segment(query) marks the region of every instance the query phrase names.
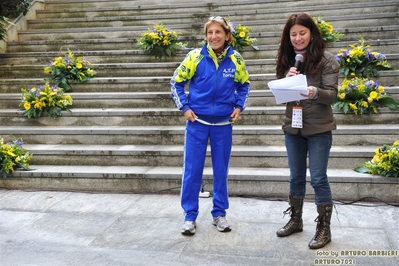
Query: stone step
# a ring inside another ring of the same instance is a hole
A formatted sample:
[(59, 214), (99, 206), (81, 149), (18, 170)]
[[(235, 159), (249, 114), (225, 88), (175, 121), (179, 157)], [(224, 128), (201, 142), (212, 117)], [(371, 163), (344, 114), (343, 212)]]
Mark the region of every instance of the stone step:
[[(46, 40), (51, 44), (59, 42), (61, 40), (104, 39), (113, 39), (117, 38), (126, 39), (130, 39), (133, 47), (137, 47), (137, 39), (141, 37), (144, 32), (146, 32), (148, 27), (152, 27), (151, 24), (146, 26), (133, 26), (111, 27), (95, 27), (56, 29), (40, 29), (22, 30), (18, 32), (18, 41), (25, 41)], [(374, 23), (373, 26), (358, 26), (338, 29), (335, 29), (346, 34), (342, 38), (343, 41), (352, 41), (360, 39), (362, 37), (367, 40), (370, 39), (391, 39), (398, 27), (394, 20), (390, 25), (387, 21), (381, 25)], [(245, 24), (252, 27), (252, 37), (257, 38), (256, 45), (278, 45), (281, 34), (281, 31), (274, 26), (268, 31), (264, 31), (264, 24), (255, 25)], [(182, 24), (166, 25), (176, 31), (182, 32), (182, 41), (188, 43), (188, 47), (196, 47), (201, 40), (205, 39), (201, 29), (195, 30), (194, 28), (200, 26)], [(9, 41), (16, 41), (15, 37)]]
[[(76, 41), (68, 40), (62, 41), (58, 40), (52, 45), (53, 41), (40, 41), (36, 40), (31, 42), (9, 42), (10, 48), (13, 51), (13, 45), (24, 44), (35, 47), (29, 52), (29, 48), (21, 47), (21, 51), (10, 52), (6, 53), (0, 53), (0, 58), (3, 64), (11, 66), (16, 65), (25, 65), (29, 64), (38, 65), (46, 65), (56, 57), (64, 55), (68, 47), (74, 52), (76, 56), (83, 56), (93, 64), (130, 63), (160, 63), (158, 60), (141, 50), (136, 49), (135, 43), (125, 39), (85, 39)], [(397, 47), (399, 44), (399, 39), (394, 39), (385, 39), (367, 40), (367, 43), (371, 45), (372, 50), (385, 54), (389, 60), (398, 60), (398, 52)], [(277, 43), (272, 45), (259, 45), (259, 51), (255, 51), (252, 47), (244, 47), (243, 57), (247, 60), (275, 60), (278, 47)], [(343, 41), (327, 44), (327, 51), (336, 54), (342, 48), (349, 48), (349, 45), (357, 43), (359, 38), (349, 41)], [(182, 49), (177, 51), (176, 56), (161, 59), (163, 63), (181, 62), (185, 56), (191, 49)], [(123, 43), (129, 49), (116, 50), (121, 44), (117, 43)], [(97, 51), (98, 45), (102, 45), (101, 49)], [(399, 30), (399, 26), (395, 26), (395, 30)], [(46, 48), (42, 52), (41, 45)], [(88, 47), (94, 50), (87, 50)]]
[[(61, 165), (87, 165), (110, 166), (114, 165), (127, 166), (181, 166), (183, 161), (183, 145), (62, 145), (40, 144), (25, 144), (24, 147), (34, 155), (31, 160), (31, 164)], [(269, 168), (282, 168), (287, 167), (286, 148), (283, 146), (234, 145), (232, 149), (230, 164), (231, 167), (242, 167), (249, 168), (254, 167), (258, 168), (262, 167)], [(372, 146), (359, 146), (353, 149), (353, 146), (333, 146), (330, 152), (329, 163), (329, 167), (336, 168), (349, 168), (363, 165), (364, 161), (372, 160), (376, 147)], [(210, 154), (210, 150), (208, 147), (206, 166), (211, 167)]]
[[(337, 4), (323, 3), (324, 5), (316, 5), (311, 1), (302, 1), (300, 3), (289, 3), (289, 7), (283, 7), (269, 8), (277, 6), (272, 3), (265, 3), (268, 7), (263, 7), (258, 3), (245, 1), (243, 2), (236, 2), (233, 6), (229, 2), (219, 3), (225, 8), (232, 9), (231, 14), (232, 16), (236, 15), (242, 22), (252, 26), (256, 37), (259, 39), (259, 44), (262, 45), (262, 40), (272, 40), (269, 31), (276, 31), (276, 26), (278, 29), (276, 36), (278, 40), (273, 40), (273, 44), (277, 44), (281, 29), (287, 16), (287, 12), (292, 10), (296, 5), (301, 8), (306, 8), (306, 12), (318, 12), (332, 10), (339, 10), (339, 15), (325, 18), (344, 25), (341, 31), (345, 31), (346, 35), (342, 38), (348, 38), (353, 32), (357, 32), (363, 23), (376, 26), (380, 29), (384, 25), (384, 31), (378, 30), (377, 33), (386, 33), (389, 24), (396, 25), (395, 20), (397, 17), (394, 11), (397, 10), (397, 4), (393, 1), (382, 1), (377, 3), (369, 1), (364, 2)], [(111, 38), (115, 38), (118, 31), (129, 30), (129, 36), (134, 36), (137, 31), (136, 40), (147, 27), (164, 20), (170, 17), (175, 24), (177, 21), (176, 17), (168, 12), (160, 12), (158, 7), (151, 6), (145, 7), (141, 6), (136, 10), (132, 7), (127, 7), (127, 12), (134, 12), (133, 16), (125, 15), (120, 7), (112, 7), (96, 9), (106, 13), (109, 17), (102, 17), (98, 14), (89, 14), (94, 9), (91, 7), (87, 7), (80, 10), (76, 7), (77, 3), (73, 2), (71, 12), (74, 15), (78, 14), (78, 18), (72, 19), (62, 19), (62, 16), (68, 15), (68, 10), (57, 7), (53, 12), (49, 6), (41, 13), (46, 13), (57, 12), (53, 20), (46, 20), (40, 16), (41, 10), (37, 11), (38, 15), (40, 19), (27, 21), (32, 29), (39, 24), (50, 25), (50, 29), (47, 29), (45, 33), (51, 32), (52, 28), (57, 27), (56, 23), (64, 24), (68, 27), (68, 22), (73, 23), (72, 27), (81, 32), (87, 32), (98, 40), (99, 35), (93, 33), (93, 29), (86, 28), (92, 23), (99, 23), (101, 31), (112, 31), (106, 35)], [(191, 21), (182, 21), (183, 25), (177, 24), (183, 33), (187, 29), (186, 36), (192, 36), (195, 30), (202, 35), (202, 28), (203, 20), (210, 14), (198, 13), (195, 17), (188, 13), (179, 17)], [(70, 39), (76, 36), (81, 40), (82, 36), (75, 32), (72, 35), (65, 32), (61, 33), (65, 36), (59, 36), (55, 39)], [(176, 6), (165, 5), (163, 11), (169, 8), (177, 9)], [(155, 14), (152, 17), (155, 21), (151, 21), (151, 15), (152, 14), (144, 13), (152, 10)], [(19, 38), (23, 39), (24, 32), (29, 34), (30, 31), (22, 31)], [(208, 11), (208, 4), (204, 3), (201, 5)], [(136, 26), (141, 21), (148, 24), (141, 26)], [(240, 4), (246, 5), (245, 9), (238, 8)], [(375, 32), (371, 37), (383, 39), (381, 36), (375, 36)], [(191, 7), (185, 3), (179, 5), (184, 5), (186, 9)], [(248, 3), (250, 3), (254, 10), (249, 10)], [(213, 10), (217, 9), (219, 5), (213, 5)], [(386, 10), (388, 12), (377, 14), (382, 10)], [(353, 29), (347, 29), (348, 25), (353, 26)], [(198, 4), (194, 4), (193, 8), (198, 8)], [(80, 13), (80, 11), (84, 12), (84, 19)], [(367, 12), (373, 12), (365, 16), (363, 14)], [(189, 23), (195, 23), (196, 19), (199, 23), (189, 25)], [(85, 28), (79, 29), (79, 23)], [(42, 38), (36, 34), (35, 39)], [(349, 15), (349, 17), (344, 16), (346, 11)], [(359, 12), (355, 12), (356, 8), (360, 8)], [(109, 16), (113, 13), (118, 17)], [(226, 16), (231, 16), (227, 10)], [(373, 18), (376, 21), (366, 21)], [(139, 27), (138, 31), (132, 26)], [(267, 35), (262, 37), (265, 30)], [(264, 29), (270, 25), (271, 29)], [(309, 7), (303, 7), (306, 3)], [(266, 21), (262, 18), (268, 17)], [(106, 22), (110, 24), (107, 28)], [(55, 29), (59, 32), (61, 29)], [(40, 33), (39, 30), (34, 33)], [(363, 31), (363, 37), (366, 38)], [(103, 36), (100, 38), (107, 38)], [(357, 35), (355, 39), (359, 38)]]
[[(174, 108), (96, 108), (84, 109), (74, 108), (69, 112), (63, 111), (61, 116), (56, 119), (48, 117), (42, 117), (38, 119), (30, 119), (23, 116), (23, 111), (15, 109), (0, 109), (0, 124), (3, 126), (20, 126), (24, 125), (31, 126), (106, 126), (155, 126), (159, 125), (166, 126), (183, 125), (185, 121), (184, 117), (178, 109)], [(277, 106), (257, 106), (247, 107), (240, 118), (236, 123), (240, 125), (272, 125), (281, 124), (284, 119), (285, 106), (281, 105)], [(342, 111), (334, 110), (334, 115), (339, 124), (353, 124), (357, 125), (364, 124), (392, 124), (399, 123), (399, 110), (390, 110), (387, 108), (380, 108), (381, 114), (369, 116), (365, 115), (360, 116), (350, 115), (345, 115)]]
[[(171, 76), (159, 77), (128, 77), (106, 78), (94, 78), (85, 83), (77, 83), (71, 82), (71, 84), (73, 91), (82, 92), (110, 92), (110, 90), (114, 92), (130, 92), (134, 91), (139, 92), (170, 92), (170, 82)], [(17, 79), (0, 79), (0, 91), (4, 93), (20, 93), (22, 88), (30, 88), (35, 86), (44, 85), (44, 78), (38, 78), (34, 79), (26, 78), (19, 78)], [(265, 89), (268, 81), (275, 79), (275, 74), (261, 74), (257, 75), (251, 75), (251, 90)], [(380, 80), (385, 79), (390, 79), (390, 75), (381, 76)], [(395, 73), (390, 73), (393, 77)]]
[[(4, 126), (0, 127), (0, 135), (6, 142), (12, 141), (15, 136), (21, 137), (26, 144), (47, 144), (58, 145), (62, 144), (107, 145), (184, 145), (185, 124), (173, 126), (111, 126), (107, 125), (101, 126), (32, 126), (24, 124), (20, 126)], [(359, 124), (338, 124), (337, 129), (333, 131), (333, 146), (351, 146), (354, 148), (358, 146), (373, 146), (376, 148), (384, 144), (390, 144), (399, 139), (399, 124), (371, 124), (367, 125)], [(235, 125), (233, 128), (233, 144), (238, 145), (271, 146), (284, 145), (284, 136), (281, 127), (281, 123), (274, 125)]]
[[(98, 78), (96, 77), (85, 83), (78, 83), (70, 82), (74, 92), (170, 92), (170, 82), (171, 76), (160, 76), (158, 77), (108, 77)], [(0, 79), (0, 91), (3, 93), (20, 93), (22, 88), (30, 88), (36, 86), (44, 85), (44, 77), (35, 79), (29, 78)], [(268, 74), (250, 74), (251, 87), (251, 91), (268, 89), (267, 84), (270, 81), (275, 80), (275, 74), (270, 73)], [(391, 71), (381, 71), (378, 79), (381, 85), (385, 87), (393, 87), (397, 86), (397, 82), (399, 75), (399, 70), (395, 70)], [(340, 81), (344, 80), (342, 74), (340, 77)]]
[[(136, 49), (137, 41), (126, 38), (114, 38), (112, 39), (99, 39), (59, 40), (50, 41), (44, 40), (22, 41), (9, 41), (7, 44), (7, 54), (0, 54), (3, 63), (8, 65), (13, 64), (48, 64), (50, 60), (57, 56), (62, 56), (64, 53), (59, 50), (63, 48), (65, 52), (67, 47), (78, 56), (85, 56), (93, 63), (123, 63), (140, 62), (147, 63), (151, 62), (158, 63), (158, 60), (150, 56), (143, 51)], [(371, 45), (372, 50), (385, 54), (389, 60), (398, 60), (397, 55), (397, 46), (399, 43), (399, 39), (392, 39), (393, 33), (389, 33), (390, 38), (380, 38), (377, 36), (380, 32), (390, 32), (386, 30), (382, 31), (370, 31), (370, 34), (377, 39), (368, 38), (364, 39)], [(256, 51), (251, 47), (244, 47), (243, 55), (246, 60), (257, 59), (261, 60), (266, 59), (270, 59), (274, 60), (278, 49), (278, 44), (263, 45), (259, 45), (260, 37), (256, 43), (260, 51)], [(350, 44), (358, 43), (359, 35), (355, 35), (354, 39), (332, 43), (327, 43), (327, 50), (335, 54), (342, 48), (349, 48)], [(169, 58), (163, 58), (161, 62), (180, 62), (191, 48), (184, 50), (178, 50), (176, 56)], [(204, 37), (199, 35), (195, 47), (200, 47), (200, 42)], [(399, 26), (392, 26), (388, 27), (394, 31), (399, 30)], [(85, 51), (89, 46), (92, 51)], [(21, 54), (29, 57), (21, 58)], [(261, 38), (269, 38), (271, 37), (265, 36)], [(36, 55), (41, 54), (41, 56)]]
[[(73, 108), (148, 108), (155, 106), (165, 108), (171, 108), (175, 107), (175, 103), (172, 100), (170, 91), (164, 92), (86, 92), (68, 92), (74, 100), (73, 104)], [(272, 106), (276, 105), (275, 98), (270, 90), (252, 90), (248, 99), (247, 106)], [(0, 93), (0, 107), (4, 109), (18, 109), (21, 101), (21, 93)], [(399, 86), (394, 87), (385, 87), (385, 91), (391, 95), (395, 99), (399, 102)]]
[(357, 13), (380, 12), (380, 10), (391, 10), (397, 8), (396, 1), (351, 1), (351, 3), (343, 1), (328, 1), (318, 2), (317, 6), (313, 1), (279, 1), (278, 4), (273, 1), (235, 1), (233, 6), (230, 1), (220, 1), (217, 3), (196, 2), (174, 3), (172, 4), (163, 2), (152, 5), (147, 2), (143, 5), (132, 4), (136, 1), (123, 1), (123, 6), (114, 3), (110, 4), (80, 2), (75, 1), (70, 4), (58, 3), (51, 1), (46, 1), (46, 9), (37, 11), (37, 17), (40, 19), (46, 19), (50, 18), (63, 19), (86, 17), (89, 19), (97, 17), (122, 16), (126, 18), (133, 17), (146, 21), (154, 20), (157, 24), (160, 21), (173, 18), (173, 11), (180, 9), (186, 10), (178, 18), (174, 17), (175, 20), (190, 18), (189, 14), (196, 14), (191, 16), (191, 20), (202, 22), (210, 16), (215, 14), (227, 17), (232, 17), (236, 16), (243, 17), (255, 18), (259, 20), (266, 16), (272, 19), (278, 17), (286, 17), (287, 13), (298, 12), (305, 12), (321, 14), (326, 13), (343, 15)]
[[(117, 27), (137, 27), (131, 28), (132, 38), (138, 38), (141, 33), (161, 21), (167, 26), (172, 25), (171, 28), (183, 33), (183, 37), (187, 33), (203, 35), (202, 25), (209, 16), (205, 13), (202, 14), (203, 18), (193, 18), (190, 13), (185, 13), (176, 18), (175, 14), (156, 15), (146, 14), (127, 16), (123, 16), (119, 14), (111, 17), (96, 16), (90, 18), (86, 17), (56, 18), (41, 18), (33, 20), (27, 20), (29, 30), (58, 29)], [(348, 29), (353, 28), (369, 26), (369, 25), (378, 26), (396, 25), (395, 23), (398, 19), (397, 12), (399, 8), (390, 4), (380, 8), (378, 11), (374, 9), (372, 10), (360, 7), (362, 13), (357, 13), (356, 9), (344, 11), (340, 10), (338, 15), (328, 14), (322, 18), (331, 23), (337, 31), (344, 32)], [(231, 21), (244, 24), (251, 27), (253, 33), (268, 32), (276, 32), (281, 33), (282, 28), (288, 16), (286, 13), (264, 13), (258, 10), (250, 12), (246, 10), (235, 12), (229, 17)], [(323, 13), (314, 11), (309, 13), (315, 17)], [(76, 13), (69, 13), (73, 17)], [(192, 28), (187, 28), (188, 24)]]
[[(180, 62), (167, 62), (147, 63), (142, 62), (138, 63), (114, 63), (102, 64), (92, 63), (91, 67), (97, 71), (96, 77), (151, 77), (155, 75), (160, 76), (172, 76), (175, 69), (179, 66)], [(4, 65), (0, 66), (0, 79), (16, 79), (19, 77), (23, 77), (38, 78), (49, 77), (49, 75), (44, 73), (44, 68), (49, 65), (49, 63), (44, 65)], [(246, 63), (248, 71), (251, 74), (275, 73), (275, 59), (247, 59)], [(388, 59), (392, 66), (399, 66), (399, 53), (394, 55), (389, 56)]]
[[(104, 27), (107, 32), (112, 25), (121, 24), (122, 26), (118, 27), (118, 31), (128, 31), (132, 34), (129, 35), (132, 41), (137, 41), (148, 28), (158, 24), (160, 20), (157, 18), (154, 20), (149, 19), (142, 22), (135, 17), (128, 18), (130, 21), (124, 21), (127, 17), (112, 17), (110, 18), (94, 18), (89, 20), (86, 18), (61, 19), (37, 20), (27, 20), (29, 29), (21, 33), (25, 35), (30, 34), (39, 34), (46, 30), (67, 33), (76, 32), (76, 29), (88, 29), (92, 32), (97, 32)], [(376, 13), (370, 14), (338, 16), (323, 17), (323, 19), (331, 23), (336, 31), (346, 34), (339, 39), (344, 40), (353, 37), (357, 28), (369, 27), (369, 25), (380, 28), (388, 26), (396, 26), (398, 19), (397, 12), (386, 12), (384, 13)], [(281, 35), (282, 27), (286, 21), (286, 16), (280, 19), (260, 20), (254, 20), (253, 15), (246, 17), (240, 17), (232, 21), (251, 27), (251, 36), (257, 38), (259, 44), (268, 44), (271, 42), (265, 37), (278, 37)], [(170, 19), (162, 19), (164, 25), (174, 30), (182, 33), (182, 41), (187, 42), (192, 45), (204, 39), (204, 35), (201, 26), (204, 22), (193, 24), (192, 16), (185, 19), (180, 18), (177, 22), (175, 17), (171, 15)], [(390, 37), (383, 33), (390, 33), (386, 31), (379, 33), (383, 36)], [(144, 26), (136, 25), (143, 22)], [(186, 26), (191, 24), (191, 28)]]
[[(7, 189), (18, 189), (27, 190), (32, 189), (66, 191), (82, 191), (128, 193), (151, 193), (163, 191), (167, 193), (179, 193), (181, 185), (181, 179), (182, 167), (128, 166), (86, 166), (74, 165), (64, 166), (42, 165), (31, 165), (32, 171), (15, 171), (12, 178), (0, 179), (0, 186)], [(399, 178), (387, 178), (358, 173), (350, 169), (340, 169), (329, 168), (327, 172), (335, 200), (356, 200), (360, 198), (373, 196), (383, 199), (387, 202), (399, 202), (397, 191), (399, 190)], [(286, 198), (289, 184), (289, 170), (285, 168), (241, 168), (229, 167), (229, 195), (249, 195), (253, 196)], [(212, 191), (212, 169), (205, 166), (203, 177), (203, 185), (206, 190)], [(311, 187), (307, 183), (307, 190), (312, 191)]]
[[(348, 2), (344, 0), (326, 0), (322, 2), (307, 0), (296, 1), (288, 0), (281, 0), (277, 3), (273, 0), (265, 0), (261, 1), (253, 0), (238, 1), (233, 5), (228, 1), (218, 1), (217, 3), (199, 2), (195, 0), (188, 0), (183, 3), (179, 0), (166, 0), (161, 3), (154, 0), (139, 1), (135, 0), (126, 0), (122, 2), (116, 2), (113, 0), (71, 0), (66, 2), (62, 0), (46, 0), (46, 10), (42, 13), (51, 12), (50, 10), (56, 10), (68, 11), (72, 8), (78, 9), (85, 8), (90, 11), (97, 10), (122, 9), (126, 7), (130, 9), (135, 8), (143, 12), (150, 10), (152, 10), (154, 14), (167, 14), (171, 11), (168, 9), (185, 8), (189, 11), (189, 8), (204, 7), (221, 8), (235, 10), (243, 10), (243, 5), (249, 9), (259, 9), (263, 6), (265, 9), (276, 8), (286, 8), (302, 6), (307, 6), (317, 8), (314, 4), (316, 2), (325, 7), (338, 4), (348, 4)], [(362, 3), (366, 5), (372, 2), (371, 0), (353, 0), (352, 3)], [(346, 8), (351, 7), (351, 5), (347, 5)], [(159, 9), (158, 13), (156, 12), (157, 8)]]
[[(179, 65), (179, 62), (172, 62), (168, 63), (124, 63), (102, 64), (92, 64), (91, 68), (97, 71), (96, 77), (107, 77), (111, 78), (116, 77), (153, 77), (154, 75), (161, 76), (167, 76), (172, 77), (175, 70)], [(49, 75), (44, 73), (44, 68), (48, 65), (17, 65), (13, 66), (0, 66), (0, 78), (15, 79), (19, 77), (41, 78), (45, 77), (49, 77)], [(249, 73), (255, 74), (272, 73), (275, 71), (275, 61), (271, 59), (266, 59), (264, 60), (248, 60), (247, 66)]]
[[(273, 64), (282, 27), (289, 14), (303, 10), (318, 15), (333, 23), (335, 29), (345, 31), (341, 42), (327, 45), (329, 50), (336, 52), (363, 37), (370, 40), (374, 50), (386, 54), (395, 64), (398, 57), (398, 8), (397, 1), (317, 1), (244, 1), (208, 3), (191, 0), (182, 3), (177, 0), (166, 0), (161, 5), (154, 0), (149, 0), (142, 5), (140, 1), (73, 0), (69, 1), (47, 0), (45, 10), (37, 12), (38, 18), (29, 18), (28, 29), (20, 31), (20, 40), (10, 37), (10, 53), (0, 54), (2, 65), (0, 70), (6, 78), (0, 80), (0, 92), (12, 94), (6, 97), (0, 96), (0, 104), (6, 101), (17, 103), (21, 87), (41, 85), (44, 77), (31, 75), (60, 54), (61, 47), (71, 47), (88, 58), (102, 73), (88, 83), (73, 84), (76, 107), (56, 119), (44, 117), (36, 120), (22, 117), (22, 112), (10, 106), (0, 110), (0, 134), (9, 140), (14, 136), (23, 137), (27, 148), (34, 153), (33, 171), (17, 171), (12, 179), (0, 180), (0, 186), (12, 188), (86, 189), (93, 191), (136, 191), (142, 193), (173, 187), (180, 189), (185, 121), (180, 112), (168, 102), (170, 71), (186, 56), (187, 50), (179, 51), (176, 57), (164, 59), (166, 64), (157, 66), (154, 74), (146, 77), (139, 73), (136, 63), (154, 68), (157, 61), (134, 47), (136, 40), (148, 27), (165, 19), (174, 18), (170, 26), (182, 29), (185, 38), (195, 44), (203, 38), (202, 29), (204, 21), (211, 14), (225, 15), (251, 25), (259, 41), (260, 52), (246, 46), (243, 55), (252, 71), (251, 75), (252, 91), (249, 106), (242, 117), (234, 126), (234, 143), (229, 188), (229, 192), (255, 195), (280, 193), (286, 197), (289, 175), (281, 126), (284, 116), (284, 105), (275, 106), (266, 85), (268, 81), (275, 79)], [(384, 143), (389, 144), (398, 139), (399, 112), (383, 108), (381, 115), (363, 116), (346, 115), (334, 109), (339, 128), (334, 131), (332, 155), (329, 172), (333, 190), (338, 189), (337, 197), (347, 198), (371, 193), (396, 194), (399, 183), (398, 179), (389, 179), (356, 173), (351, 169), (372, 158), (375, 149)], [(389, 89), (397, 86), (399, 71), (381, 72), (380, 83)], [(76, 29), (52, 29), (60, 17), (65, 23), (70, 12), (71, 3), (75, 19), (70, 19)], [(203, 178), (212, 180), (209, 156)], [(187, 11), (178, 19), (172, 11), (183, 9)], [(43, 26), (42, 22), (53, 25), (46, 30), (32, 29)], [(79, 26), (83, 16), (87, 24)]]

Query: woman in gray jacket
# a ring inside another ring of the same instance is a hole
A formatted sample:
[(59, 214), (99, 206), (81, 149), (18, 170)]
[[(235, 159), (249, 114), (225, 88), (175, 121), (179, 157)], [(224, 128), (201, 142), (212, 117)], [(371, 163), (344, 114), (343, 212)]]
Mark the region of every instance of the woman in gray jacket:
[[(318, 212), (316, 233), (309, 243), (309, 248), (313, 249), (322, 248), (331, 241), (330, 223), (333, 205), (331, 191), (327, 175), (327, 167), (332, 141), (332, 130), (337, 129), (331, 105), (336, 100), (337, 94), (339, 65), (333, 54), (325, 52), (325, 45), (320, 32), (312, 17), (304, 13), (292, 14), (287, 21), (283, 30), (279, 49), (277, 55), (276, 75), (278, 79), (292, 76), (300, 73), (306, 75), (308, 86), (307, 99), (295, 102), (286, 103), (285, 119), (283, 127), (290, 171), (289, 208), (283, 213), (290, 213), (291, 217), (288, 223), (276, 232), (279, 237), (284, 237), (303, 230), (302, 215), (302, 209), (306, 191), (307, 156), (309, 159), (310, 183), (315, 191), (315, 202)], [(302, 55), (303, 60), (299, 65), (296, 59), (298, 54)]]

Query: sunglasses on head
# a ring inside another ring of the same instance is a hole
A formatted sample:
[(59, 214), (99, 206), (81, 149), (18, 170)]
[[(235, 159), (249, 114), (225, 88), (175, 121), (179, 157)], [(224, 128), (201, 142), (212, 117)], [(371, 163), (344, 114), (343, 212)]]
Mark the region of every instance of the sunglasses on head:
[(226, 26), (227, 25), (227, 21), (225, 20), (226, 19), (220, 16), (212, 16), (208, 19), (210, 20), (214, 20), (223, 22)]

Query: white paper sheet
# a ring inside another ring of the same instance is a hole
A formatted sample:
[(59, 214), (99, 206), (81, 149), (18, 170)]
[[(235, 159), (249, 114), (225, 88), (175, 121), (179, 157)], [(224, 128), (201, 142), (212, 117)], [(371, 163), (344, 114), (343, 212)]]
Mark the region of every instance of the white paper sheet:
[(308, 95), (306, 75), (301, 74), (293, 76), (268, 82), (268, 86), (271, 91), (275, 97), (277, 105), (278, 104), (294, 101), (298, 101), (304, 99), (309, 99), (306, 97), (299, 94), (302, 94)]

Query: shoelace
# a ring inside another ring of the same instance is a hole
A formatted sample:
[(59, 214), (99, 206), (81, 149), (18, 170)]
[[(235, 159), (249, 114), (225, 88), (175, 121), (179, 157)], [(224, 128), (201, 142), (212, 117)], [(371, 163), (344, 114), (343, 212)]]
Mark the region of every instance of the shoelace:
[(287, 210), (283, 211), (283, 215), (284, 213), (283, 217), (284, 219), (285, 215), (289, 214), (290, 216), (292, 213), (292, 207), (288, 207), (290, 208), (287, 208)]

